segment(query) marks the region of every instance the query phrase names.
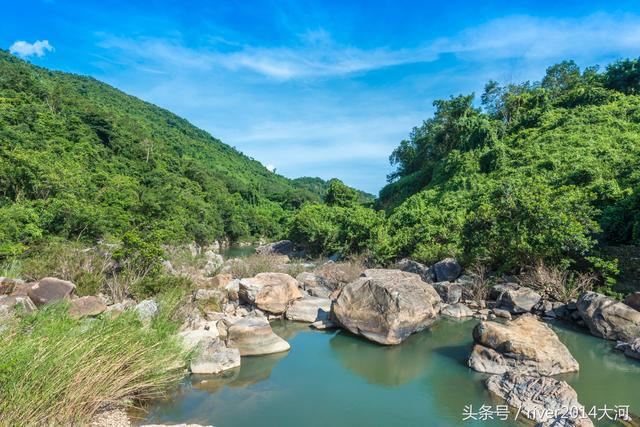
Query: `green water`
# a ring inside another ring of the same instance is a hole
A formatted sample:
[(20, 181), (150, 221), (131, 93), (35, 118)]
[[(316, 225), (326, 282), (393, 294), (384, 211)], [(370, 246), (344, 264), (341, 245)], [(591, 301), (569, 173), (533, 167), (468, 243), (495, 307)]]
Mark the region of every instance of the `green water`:
[(246, 246), (232, 245), (222, 249), (221, 254), (225, 260), (233, 258), (242, 258), (247, 257), (254, 253), (256, 248), (255, 246)]
[[(471, 331), (476, 321), (458, 322), (440, 319), (430, 330), (413, 335), (401, 345), (392, 347), (379, 346), (342, 331), (321, 332), (309, 330), (306, 325), (285, 321), (273, 324), (275, 332), (290, 342), (292, 347), (290, 352), (276, 355), (243, 358), (241, 368), (222, 378), (201, 376), (189, 378), (169, 400), (152, 404), (144, 421), (148, 423), (188, 423), (211, 424), (217, 427), (265, 426), (269, 427), (414, 426), (499, 426), (533, 425), (529, 423), (510, 421), (462, 421), (464, 406), (471, 404), (476, 411), (482, 404), (495, 406), (502, 403), (491, 396), (485, 389), (482, 382), (485, 376), (469, 369), (466, 364), (471, 345)], [(598, 406), (630, 405), (631, 412), (640, 413), (640, 364), (614, 352), (610, 343), (560, 325), (552, 326), (580, 364), (581, 373), (561, 376), (577, 390), (581, 402), (587, 407)], [(611, 421), (595, 423), (602, 426), (613, 425)]]

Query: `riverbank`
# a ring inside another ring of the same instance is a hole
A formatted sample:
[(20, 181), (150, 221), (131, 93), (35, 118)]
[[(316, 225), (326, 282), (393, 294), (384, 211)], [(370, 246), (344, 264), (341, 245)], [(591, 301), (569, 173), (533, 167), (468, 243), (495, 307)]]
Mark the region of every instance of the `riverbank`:
[[(578, 410), (587, 407), (580, 390), (578, 394), (564, 375), (583, 370), (580, 353), (592, 354), (594, 340), (571, 349), (543, 321), (562, 320), (602, 338), (619, 341), (616, 366), (625, 353), (632, 372), (640, 330), (640, 313), (634, 306), (634, 295), (625, 304), (582, 288), (578, 299), (567, 293), (564, 302), (553, 299), (556, 289), (538, 285), (529, 278), (502, 277), (464, 271), (455, 259), (446, 259), (429, 267), (406, 259), (387, 269), (373, 269), (359, 261), (297, 262), (291, 244), (281, 243), (260, 248), (257, 254), (249, 258), (224, 260), (212, 251), (199, 251), (196, 263), (164, 262), (169, 279), (188, 276), (192, 288), (174, 287), (174, 305), (169, 310), (163, 293), (145, 300), (116, 302), (100, 296), (77, 297), (74, 284), (51, 278), (29, 283), (3, 278), (0, 303), (10, 320), (3, 336), (11, 350), (19, 347), (20, 340), (32, 340), (25, 347), (38, 351), (52, 350), (37, 340), (37, 318), (61, 319), (71, 331), (101, 331), (114, 325), (131, 325), (136, 331), (124, 332), (154, 350), (175, 344), (172, 360), (153, 357), (149, 364), (160, 361), (171, 377), (153, 389), (127, 389), (126, 374), (122, 383), (126, 393), (114, 393), (93, 400), (90, 410), (79, 412), (62, 387), (53, 388), (41, 407), (49, 410), (68, 403), (77, 413), (93, 417), (116, 404), (130, 406), (156, 400), (186, 374), (211, 376), (203, 384), (215, 391), (265, 382), (271, 373), (253, 369), (264, 361), (279, 361), (306, 349), (296, 349), (294, 337), (302, 330), (319, 329), (334, 337), (343, 336), (356, 342), (371, 341), (368, 347), (356, 346), (348, 364), (358, 371), (362, 348), (375, 348), (388, 356), (413, 347), (409, 343), (422, 342), (415, 350), (416, 355), (362, 368), (387, 371), (391, 378), (371, 381), (386, 388), (389, 382), (405, 383), (402, 376), (424, 371), (424, 361), (433, 358), (432, 352), (447, 352), (447, 346), (434, 348), (425, 344), (447, 319), (470, 320), (474, 326), (451, 330), (456, 338), (454, 362), (469, 375), (469, 381), (477, 377), (466, 366), (480, 372), (488, 382), (480, 381), (484, 396), (489, 391), (516, 409), (534, 408), (532, 418), (545, 423), (552, 419), (537, 417), (535, 410), (554, 410), (565, 404)], [(529, 395), (512, 395), (504, 391), (522, 384), (527, 389), (537, 381), (543, 381), (537, 395), (547, 396), (542, 404)], [(103, 353), (99, 347), (78, 350), (79, 360), (103, 361), (109, 353)], [(74, 384), (89, 374), (81, 364), (65, 359)], [(109, 344), (122, 341), (101, 334), (96, 340)], [(140, 371), (145, 387), (154, 372)], [(4, 400), (5, 405), (21, 401), (17, 395)], [(610, 354), (613, 344), (606, 344), (600, 355)], [(610, 375), (606, 364), (593, 368)], [(436, 393), (455, 394), (454, 390), (444, 387)], [(187, 417), (185, 421), (211, 423), (214, 419), (195, 420)], [(323, 381), (313, 373), (305, 382)], [(217, 274), (211, 275), (211, 262), (217, 262)], [(339, 371), (326, 372), (322, 375), (332, 379)], [(334, 377), (333, 387), (347, 380)], [(74, 335), (63, 329), (65, 338)], [(48, 367), (62, 363), (59, 358)], [(273, 404), (286, 405), (284, 401), (278, 400)], [(286, 319), (285, 327), (277, 326)]]

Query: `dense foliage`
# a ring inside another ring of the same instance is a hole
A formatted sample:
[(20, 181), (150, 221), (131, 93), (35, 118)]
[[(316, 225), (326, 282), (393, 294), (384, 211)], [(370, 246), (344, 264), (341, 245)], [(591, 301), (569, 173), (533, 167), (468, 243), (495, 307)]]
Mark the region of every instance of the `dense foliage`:
[(599, 246), (606, 244), (640, 244), (640, 95), (640, 61), (624, 60), (610, 65), (603, 73), (592, 67), (581, 71), (571, 60), (550, 67), (541, 82), (502, 86), (495, 82), (488, 82), (478, 106), (473, 95), (464, 95), (436, 101), (434, 116), (412, 131), (409, 139), (401, 142), (389, 159), (397, 168), (389, 177), (389, 184), (381, 191), (378, 204), (387, 214), (360, 213), (356, 210), (341, 214), (337, 208), (315, 206), (300, 211), (293, 222), (293, 235), (300, 241), (308, 240), (317, 249), (356, 248), (348, 238), (339, 237), (356, 222), (363, 228), (376, 217), (377, 237), (350, 234), (381, 259), (408, 256), (429, 263), (453, 254), (467, 263), (479, 262), (494, 268), (512, 270), (542, 262), (581, 269), (595, 269), (608, 278), (615, 270), (615, 264), (599, 258)]
[(4, 51), (0, 51), (0, 257), (20, 253), (35, 243), (54, 235), (67, 239), (92, 241), (107, 236), (120, 236), (133, 229), (162, 242), (196, 241), (204, 244), (218, 238), (245, 239), (260, 237), (274, 238), (281, 236), (289, 211), (307, 202), (320, 202), (329, 184), (318, 179), (322, 192), (305, 186), (305, 181), (294, 182), (270, 172), (260, 164), (167, 111), (123, 93), (93, 79), (39, 68), (20, 60)]

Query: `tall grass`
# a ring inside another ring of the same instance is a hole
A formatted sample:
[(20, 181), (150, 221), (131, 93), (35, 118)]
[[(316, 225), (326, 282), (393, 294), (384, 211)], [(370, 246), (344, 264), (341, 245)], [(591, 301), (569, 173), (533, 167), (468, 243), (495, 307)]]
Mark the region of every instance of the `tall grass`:
[(125, 404), (134, 405), (138, 402), (159, 397), (184, 374), (185, 355), (174, 337), (177, 326), (170, 321), (178, 296), (170, 295), (160, 301), (161, 312), (147, 329), (143, 327), (134, 312), (126, 312), (114, 319), (107, 316), (92, 320), (78, 320), (68, 317), (66, 303), (52, 304), (8, 327), (0, 336), (0, 426), (85, 425), (100, 410), (109, 406)]

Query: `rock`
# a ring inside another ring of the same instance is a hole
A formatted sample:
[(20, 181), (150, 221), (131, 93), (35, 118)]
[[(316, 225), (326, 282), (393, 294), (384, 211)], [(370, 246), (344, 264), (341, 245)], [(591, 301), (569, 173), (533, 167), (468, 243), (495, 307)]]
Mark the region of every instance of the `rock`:
[(351, 332), (365, 337), (381, 344), (399, 344), (411, 334), (423, 329), (433, 322), (437, 314), (434, 306), (440, 302), (440, 297), (430, 285), (422, 281), (419, 275), (398, 270), (366, 270), (364, 276), (346, 285), (341, 291), (333, 305), (332, 310), (333, 319)]
[(250, 279), (241, 279), (239, 286), (239, 295), (241, 299), (249, 303), (254, 304), (259, 308), (270, 313), (279, 314), (284, 313), (289, 302), (303, 297), (298, 287), (298, 282), (292, 277), (287, 274), (281, 273), (261, 273)]
[(445, 282), (439, 282), (431, 284), (433, 287), (440, 296), (443, 302), (449, 304), (453, 304), (457, 303), (461, 300), (463, 291), (463, 287), (457, 283)]
[(222, 290), (218, 289), (197, 289), (195, 292), (193, 297), (195, 301), (208, 301), (213, 300), (222, 303), (226, 300), (226, 293)]
[(436, 278), (434, 269), (418, 262), (406, 258), (401, 260), (397, 263), (395, 267), (399, 270), (417, 274), (427, 283), (431, 283), (435, 282)]
[(11, 295), (16, 287), (24, 286), (25, 282), (19, 279), (8, 278), (4, 277), (0, 277), (0, 295)]
[(465, 305), (461, 303), (456, 303), (454, 304), (448, 305), (441, 310), (441, 314), (448, 317), (457, 318), (472, 317), (474, 313), (470, 308)]
[(520, 414), (539, 423), (538, 426), (568, 426), (584, 427), (593, 426), (592, 421), (586, 417), (572, 417), (573, 414), (586, 414), (584, 408), (578, 401), (577, 393), (564, 381), (560, 381), (550, 377), (527, 376), (510, 371), (500, 375), (493, 375), (487, 379), (486, 384), (488, 390), (505, 400), (509, 405), (518, 409)]
[(35, 305), (28, 296), (16, 296), (0, 295), (0, 320), (15, 316), (16, 310), (17, 310), (25, 314), (30, 314), (37, 310)]
[(323, 278), (327, 288), (333, 291), (341, 288), (346, 284), (360, 277), (364, 270), (363, 268), (356, 264), (344, 263), (337, 263), (330, 260), (314, 270), (313, 273)]
[(294, 251), (294, 244), (289, 240), (283, 240), (259, 246), (256, 249), (256, 253), (262, 255), (291, 255)]
[(208, 280), (206, 284), (208, 288), (219, 289), (226, 289), (229, 284), (234, 280), (233, 275), (228, 273), (221, 273), (212, 277)]
[(635, 310), (640, 311), (640, 292), (636, 292), (631, 294), (630, 294), (624, 299), (624, 303)]
[(640, 360), (640, 338), (635, 339), (629, 343), (619, 341), (616, 345), (615, 349), (623, 352), (628, 357)]
[(292, 302), (286, 311), (286, 318), (290, 320), (306, 322), (312, 323), (317, 321), (328, 320), (331, 307), (331, 300), (327, 298), (311, 297), (306, 297)]
[(593, 292), (586, 292), (580, 296), (577, 302), (577, 306), (579, 314), (586, 324), (592, 334), (610, 340), (618, 340), (629, 342), (636, 338), (640, 338), (640, 312), (623, 303), (601, 294)]
[(333, 329), (338, 327), (338, 325), (330, 320), (318, 320), (318, 321), (311, 323), (309, 326), (314, 329), (320, 330)]
[(469, 361), (469, 366), (476, 371), (494, 374), (501, 374), (509, 370), (514, 370), (524, 374), (537, 375), (552, 375), (568, 372), (575, 372), (579, 370), (579, 364), (573, 357), (568, 350), (549, 326), (537, 320), (533, 315), (527, 314), (504, 324), (493, 322), (480, 322), (473, 331), (473, 336), (475, 343)]
[(70, 299), (74, 292), (76, 287), (72, 282), (50, 277), (42, 279), (37, 283), (30, 287), (27, 293), (36, 306), (40, 306), (50, 302), (66, 299)]
[(496, 301), (499, 301), (501, 297), (504, 292), (510, 289), (514, 289), (517, 290), (521, 286), (516, 283), (510, 283), (500, 283), (492, 286), (489, 292), (489, 299)]
[(190, 351), (200, 344), (209, 342), (219, 337), (220, 335), (217, 326), (217, 322), (204, 322), (199, 328), (180, 332), (178, 335), (181, 340), (183, 348), (187, 351)]
[(138, 316), (142, 323), (146, 325), (150, 323), (155, 316), (157, 315), (158, 311), (158, 307), (155, 301), (151, 299), (147, 299), (149, 300), (144, 300), (137, 304), (134, 308)]
[(96, 316), (104, 312), (108, 308), (98, 297), (92, 296), (85, 296), (71, 301), (68, 312), (71, 317), (80, 318), (88, 317), (92, 316)]
[(510, 287), (506, 287), (497, 300), (497, 307), (508, 310), (513, 314), (518, 314), (530, 312), (536, 304), (538, 304), (541, 299), (541, 295), (534, 291), (526, 287), (520, 286), (515, 287), (511, 285)]
[(453, 281), (459, 277), (462, 271), (462, 268), (458, 262), (453, 258), (447, 258), (434, 264), (433, 268), (435, 272), (436, 279), (438, 282)]
[(301, 285), (302, 290), (306, 291), (309, 295), (323, 298), (327, 298), (330, 296), (332, 289), (329, 284), (327, 280), (323, 277), (319, 275), (313, 273), (307, 272), (301, 272), (296, 278)]
[(217, 274), (220, 270), (224, 263), (224, 260), (222, 256), (210, 250), (207, 250), (204, 255), (206, 259), (206, 263), (203, 269), (203, 274), (206, 276), (213, 276)]
[(512, 319), (512, 316), (510, 312), (506, 310), (495, 308), (493, 310), (493, 314), (498, 317), (510, 320)]
[(265, 318), (257, 318), (246, 317), (230, 324), (227, 328), (227, 346), (233, 348), (239, 349), (241, 356), (259, 355), (283, 352), (290, 349), (290, 344), (278, 336), (273, 332), (271, 326)]
[(190, 363), (190, 371), (194, 374), (218, 374), (227, 370), (239, 367), (241, 363), (241, 358), (240, 351), (236, 348), (228, 348), (220, 339), (216, 338), (201, 344), (197, 354)]

